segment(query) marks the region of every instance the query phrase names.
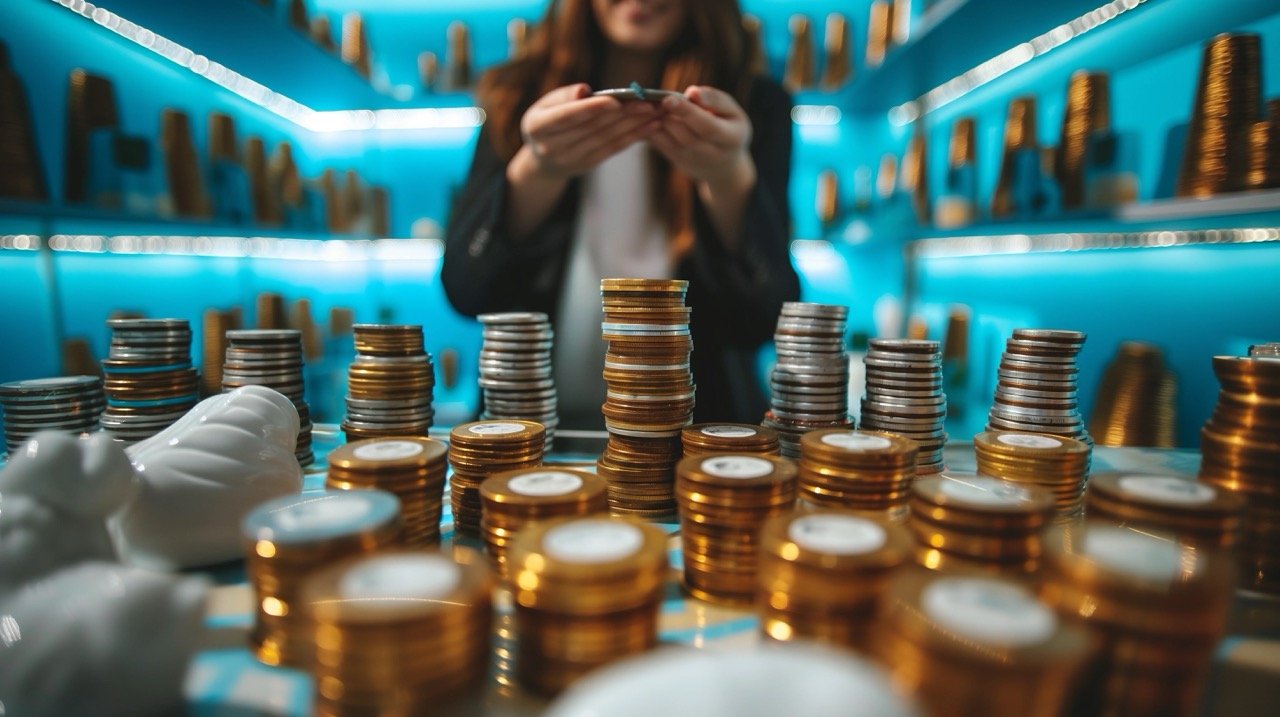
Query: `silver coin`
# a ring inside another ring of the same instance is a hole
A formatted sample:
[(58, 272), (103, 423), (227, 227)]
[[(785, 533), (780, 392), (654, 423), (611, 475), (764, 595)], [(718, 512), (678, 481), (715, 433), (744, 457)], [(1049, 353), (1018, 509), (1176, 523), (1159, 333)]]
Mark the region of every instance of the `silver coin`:
[(529, 323), (548, 322), (549, 318), (546, 313), (538, 312), (514, 311), (512, 312), (496, 312), (481, 314), (475, 318), (482, 324), (491, 324), (514, 323), (520, 324)]
[(844, 318), (848, 316), (848, 307), (840, 305), (809, 302), (787, 301), (782, 305), (780, 315), (785, 316), (810, 316)]
[(225, 331), (227, 341), (251, 343), (266, 343), (300, 341), (301, 337), (301, 331), (292, 329), (239, 329)]
[(938, 353), (941, 349), (940, 341), (921, 339), (871, 339), (868, 343), (869, 350), (880, 351), (916, 353)]
[(1012, 338), (1020, 340), (1024, 339), (1049, 341), (1057, 343), (1083, 344), (1086, 339), (1086, 333), (1070, 330), (1034, 329), (1015, 329), (1012, 334)]
[(111, 329), (166, 330), (178, 328), (189, 329), (190, 323), (185, 319), (169, 318), (151, 319), (108, 319), (106, 323)]

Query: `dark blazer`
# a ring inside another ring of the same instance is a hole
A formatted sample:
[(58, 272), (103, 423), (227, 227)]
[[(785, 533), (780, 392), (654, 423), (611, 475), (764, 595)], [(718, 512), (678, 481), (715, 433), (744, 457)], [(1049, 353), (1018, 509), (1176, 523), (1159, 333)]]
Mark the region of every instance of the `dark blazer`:
[[(760, 388), (755, 365), (756, 348), (771, 338), (782, 303), (799, 299), (799, 280), (790, 260), (788, 188), (792, 139), (791, 98), (776, 82), (762, 78), (755, 81), (745, 108), (753, 125), (751, 152), (760, 177), (747, 204), (743, 233), (733, 251), (726, 250), (695, 194), (695, 246), (677, 266), (676, 277), (689, 280), (687, 304), (692, 307), (691, 331), (694, 339), (692, 366), (697, 387), (695, 420), (759, 423), (768, 404)], [(527, 238), (514, 242), (504, 231), (507, 190), (506, 163), (497, 156), (485, 126), (480, 132), (467, 182), (456, 200), (448, 226), (442, 272), (443, 287), (455, 310), (470, 317), (485, 312), (522, 310), (546, 312), (554, 321), (579, 210), (581, 180), (574, 180), (543, 224)]]

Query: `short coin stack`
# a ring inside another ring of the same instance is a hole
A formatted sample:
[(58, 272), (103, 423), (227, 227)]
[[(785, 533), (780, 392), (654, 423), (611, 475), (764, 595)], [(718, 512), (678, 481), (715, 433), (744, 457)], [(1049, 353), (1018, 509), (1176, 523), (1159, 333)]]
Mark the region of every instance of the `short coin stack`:
[(801, 501), (819, 506), (860, 511), (883, 512), (891, 519), (902, 518), (910, 493), (910, 488), (917, 475), (917, 443), (896, 434), (848, 429), (825, 429), (805, 434), (800, 441), (801, 457), (798, 463), (798, 493)]
[(339, 446), (329, 453), (326, 487), (333, 490), (344, 490), (376, 488), (392, 493), (400, 500), (403, 529), (399, 543), (413, 548), (439, 544), (444, 485), (447, 469), (446, 458), (448, 450), (444, 444), (428, 438), (405, 437), (361, 440)]
[(485, 313), (477, 317), (484, 327), (479, 362), (479, 384), (483, 391), (484, 409), (481, 419), (492, 420), (509, 418), (536, 421), (546, 427), (548, 447), (552, 444), (558, 420), (556, 389), (552, 372), (551, 353), (554, 334), (546, 314), (532, 312)]
[(412, 325), (356, 324), (353, 329), (357, 356), (348, 369), (347, 417), (341, 426), (348, 440), (398, 436), (426, 436), (434, 418), (433, 404), (434, 370), (430, 355), (425, 352), (422, 326)]
[(226, 332), (226, 357), (222, 366), (222, 390), (226, 392), (247, 385), (261, 385), (277, 391), (291, 400), (298, 412), (300, 425), (295, 454), (300, 465), (307, 466), (315, 461), (312, 446), (312, 424), (308, 405), (305, 399), (305, 388), (303, 374), (303, 356), (300, 331), (284, 329), (261, 329), (257, 330), (234, 330)]
[(756, 454), (712, 454), (685, 458), (677, 466), (676, 494), (679, 505), (685, 588), (697, 598), (749, 606), (755, 599), (759, 544), (758, 528), (765, 520), (791, 511), (796, 501), (796, 471), (794, 464), (785, 458)]
[(545, 431), (541, 424), (529, 421), (505, 420), (475, 422), (458, 425), (451, 431), (448, 460), (453, 470), (450, 479), (452, 512), (455, 533), (473, 537), (481, 536), (482, 502), (480, 487), (485, 480), (496, 473), (540, 466), (543, 460), (545, 445)]
[(481, 484), (480, 492), (483, 503), (481, 527), (487, 550), (494, 567), (500, 578), (508, 578), (508, 553), (520, 531), (536, 520), (607, 513), (606, 482), (598, 476), (584, 471), (540, 467), (515, 470), (493, 475)]
[(1115, 473), (1101, 473), (1092, 475), (1086, 495), (1086, 513), (1089, 520), (1104, 520), (1123, 525), (1169, 533), (1190, 544), (1207, 548), (1232, 548), (1238, 541), (1244, 506), (1244, 499), (1237, 493), (1197, 481), (1192, 476)]
[(250, 643), (258, 659), (266, 664), (305, 668), (309, 663), (315, 638), (298, 597), (304, 580), (311, 573), (340, 559), (384, 548), (397, 539), (401, 528), (398, 500), (391, 494), (376, 489), (287, 496), (269, 501), (252, 510), (241, 523), (241, 530), (246, 552), (246, 571), (256, 599), (255, 625), (250, 635)]
[(1039, 570), (1043, 549), (1041, 535), (1054, 514), (1054, 500), (1049, 492), (1036, 486), (1020, 485), (989, 477), (970, 474), (945, 473), (918, 480), (913, 486), (910, 507), (909, 529), (917, 541), (916, 561), (926, 568), (947, 572), (964, 569), (1007, 575), (1011, 577), (1024, 576)]
[(848, 401), (849, 364), (843, 344), (848, 310), (845, 306), (800, 302), (785, 302), (777, 322), (774, 341), (778, 358), (770, 377), (772, 401), (762, 425), (778, 432), (783, 456), (798, 458), (800, 436), (810, 430), (849, 426)]
[(153, 436), (185, 415), (199, 401), (199, 381), (191, 356), (191, 332), (188, 321), (181, 319), (112, 319), (107, 322), (112, 331), (109, 355), (102, 363), (107, 406), (100, 418), (101, 428), (123, 443), (133, 443)]
[(706, 423), (688, 426), (682, 431), (681, 439), (684, 456), (726, 452), (739, 453), (758, 453), (776, 455), (780, 454), (778, 435), (772, 429), (744, 424)]
[(1091, 443), (1078, 407), (1078, 371), (1077, 358), (1086, 338), (1082, 332), (1054, 330), (1017, 329), (1008, 341), (999, 366), (995, 396), (988, 420), (988, 430), (1048, 433)]
[(433, 550), (383, 553), (346, 560), (311, 576), (303, 587), (303, 601), (313, 619), (315, 634), (324, 637), (316, 641), (316, 654), (312, 669), (315, 687), (315, 714), (319, 717), (438, 714), (453, 705), (479, 698), (489, 666), (492, 612), (490, 575), (482, 557), (469, 550), (455, 550), (453, 560)]
[(672, 468), (679, 457), (681, 429), (691, 424), (695, 390), (689, 359), (693, 346), (689, 331), (690, 309), (684, 305), (688, 282), (683, 280), (605, 279), (601, 281), (603, 311), (602, 336), (608, 344), (603, 375), (606, 386), (606, 400), (601, 409), (610, 439), (598, 463), (598, 473), (609, 482), (609, 502), (614, 513), (654, 519), (674, 512)]
[(624, 518), (600, 516), (537, 522), (521, 532), (511, 550), (517, 642), (516, 674), (523, 687), (546, 696), (559, 692), (583, 675), (610, 662), (651, 649), (657, 644), (657, 618), (667, 574), (666, 535), (659, 527)]
[(943, 450), (946, 442), (945, 421), (947, 409), (946, 397), (943, 392), (942, 357), (939, 343), (935, 341), (908, 339), (872, 339), (865, 359), (867, 390), (861, 404), (861, 429), (891, 432), (914, 440), (919, 446), (917, 469), (920, 474), (932, 474), (943, 470)]
[(1011, 431), (988, 431), (975, 435), (974, 440), (977, 472), (1016, 483), (1038, 485), (1048, 490), (1054, 496), (1058, 517), (1068, 519), (1077, 516), (1080, 512), (1090, 464), (1091, 449), (1088, 444), (1062, 436)]
[(69, 376), (15, 381), (0, 385), (0, 404), (3, 408), (6, 446), (8, 452), (14, 451), (33, 435), (42, 430), (55, 430), (78, 434), (95, 431), (98, 427), (98, 419), (105, 405), (101, 379), (95, 376)]
[(837, 510), (820, 509), (809, 512), (795, 512), (770, 519), (761, 529), (759, 539), (761, 550), (757, 578), (757, 600), (763, 635), (779, 641), (818, 640), (865, 652), (870, 649), (873, 625), (892, 571), (909, 561), (913, 543), (903, 527)]

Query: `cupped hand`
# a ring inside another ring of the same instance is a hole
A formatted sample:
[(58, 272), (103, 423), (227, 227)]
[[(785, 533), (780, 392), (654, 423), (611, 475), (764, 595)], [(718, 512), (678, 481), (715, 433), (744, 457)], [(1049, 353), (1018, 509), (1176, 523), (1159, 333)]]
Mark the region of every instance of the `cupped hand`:
[(659, 111), (648, 102), (622, 103), (613, 98), (592, 96), (590, 87), (585, 84), (575, 84), (552, 90), (531, 105), (522, 118), (520, 127), (524, 145), (520, 151), (530, 168), (542, 176), (555, 179), (569, 179), (589, 172), (604, 160), (636, 142), (647, 138), (659, 128)]
[(661, 127), (649, 136), (648, 141), (674, 165), (693, 180), (715, 186), (728, 186), (754, 180), (755, 169), (749, 150), (752, 137), (752, 126), (747, 114), (730, 94), (708, 86), (691, 86), (680, 96), (667, 97), (662, 103)]

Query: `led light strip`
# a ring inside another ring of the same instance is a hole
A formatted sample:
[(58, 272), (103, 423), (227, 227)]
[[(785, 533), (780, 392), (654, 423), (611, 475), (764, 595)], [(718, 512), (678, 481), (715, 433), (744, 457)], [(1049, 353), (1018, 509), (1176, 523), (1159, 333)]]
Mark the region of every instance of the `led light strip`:
[(1104, 233), (1058, 233), (1034, 235), (1022, 234), (932, 238), (909, 242), (907, 250), (913, 258), (947, 258), (1107, 249), (1155, 248), (1196, 245), (1244, 244), (1271, 242), (1280, 242), (1280, 228), (1244, 228), (1220, 230), (1127, 232)]
[[(337, 239), (325, 240), (267, 237), (134, 235), (83, 235), (57, 234), (48, 238), (47, 245), (54, 252), (114, 254), (170, 255), (231, 258), (257, 258), (310, 261), (439, 261), (443, 255), (443, 242), (435, 238), (361, 239)], [(37, 236), (23, 234), (0, 236), (0, 250), (38, 251), (44, 242)]]

